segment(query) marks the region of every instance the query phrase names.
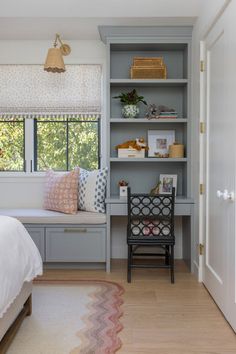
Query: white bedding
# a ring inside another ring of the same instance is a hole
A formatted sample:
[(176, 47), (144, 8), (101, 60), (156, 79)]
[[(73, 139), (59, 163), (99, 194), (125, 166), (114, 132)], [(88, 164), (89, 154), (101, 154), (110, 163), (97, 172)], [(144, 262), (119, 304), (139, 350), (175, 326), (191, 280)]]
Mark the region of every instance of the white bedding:
[(20, 292), (23, 284), (26, 281), (30, 281), (38, 275), (42, 274), (42, 260), (38, 250), (30, 236), (22, 224), (16, 219), (6, 216), (0, 216), (0, 319)]

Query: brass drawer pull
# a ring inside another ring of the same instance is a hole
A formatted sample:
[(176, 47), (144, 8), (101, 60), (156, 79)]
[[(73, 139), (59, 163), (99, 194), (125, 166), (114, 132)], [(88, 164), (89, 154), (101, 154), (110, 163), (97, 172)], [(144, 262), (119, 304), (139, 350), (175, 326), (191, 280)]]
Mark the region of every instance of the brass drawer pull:
[(86, 233), (87, 231), (87, 229), (85, 228), (65, 228), (64, 231), (66, 233), (72, 233), (76, 232), (81, 233)]

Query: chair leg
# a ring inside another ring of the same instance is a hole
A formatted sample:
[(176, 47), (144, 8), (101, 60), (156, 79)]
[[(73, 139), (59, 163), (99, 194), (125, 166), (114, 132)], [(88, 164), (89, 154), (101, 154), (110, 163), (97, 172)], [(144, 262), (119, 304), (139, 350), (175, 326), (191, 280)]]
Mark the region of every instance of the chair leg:
[(170, 265), (170, 255), (169, 250), (170, 250), (168, 245), (166, 245), (165, 248), (165, 265)]
[(170, 262), (171, 272), (171, 283), (174, 283), (175, 282), (174, 271), (174, 245), (171, 245), (171, 258)]
[(127, 276), (127, 282), (130, 283), (131, 283), (131, 272), (132, 256), (132, 246), (130, 245), (128, 245), (128, 261)]

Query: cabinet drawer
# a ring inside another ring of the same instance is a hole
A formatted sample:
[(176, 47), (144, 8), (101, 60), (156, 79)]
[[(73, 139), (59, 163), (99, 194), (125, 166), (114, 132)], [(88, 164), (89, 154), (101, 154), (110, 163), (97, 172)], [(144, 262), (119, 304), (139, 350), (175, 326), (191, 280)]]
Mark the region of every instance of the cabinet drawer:
[(46, 228), (46, 261), (49, 262), (104, 262), (106, 258), (106, 235), (105, 228), (97, 228), (75, 227), (63, 227), (59, 228)]
[(119, 215), (117, 216), (127, 215), (128, 209), (127, 211), (127, 206), (126, 202), (125, 204), (119, 203), (121, 204), (111, 204), (111, 215)]
[(185, 216), (186, 215), (191, 215), (192, 213), (192, 204), (188, 204), (182, 203), (184, 204), (175, 204), (175, 215)]
[(26, 229), (30, 235), (37, 247), (38, 248), (43, 261), (45, 260), (45, 247), (44, 232), (44, 228), (36, 227), (26, 227)]

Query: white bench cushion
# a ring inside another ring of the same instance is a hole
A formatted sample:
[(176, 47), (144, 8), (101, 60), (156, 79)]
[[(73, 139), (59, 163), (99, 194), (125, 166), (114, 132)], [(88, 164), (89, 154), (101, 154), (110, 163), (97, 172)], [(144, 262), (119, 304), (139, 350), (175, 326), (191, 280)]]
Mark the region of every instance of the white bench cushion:
[(25, 224), (106, 224), (106, 214), (91, 212), (82, 211), (78, 211), (78, 213), (74, 215), (66, 214), (58, 212), (41, 209), (0, 209), (0, 215), (2, 215), (14, 217), (20, 221)]

